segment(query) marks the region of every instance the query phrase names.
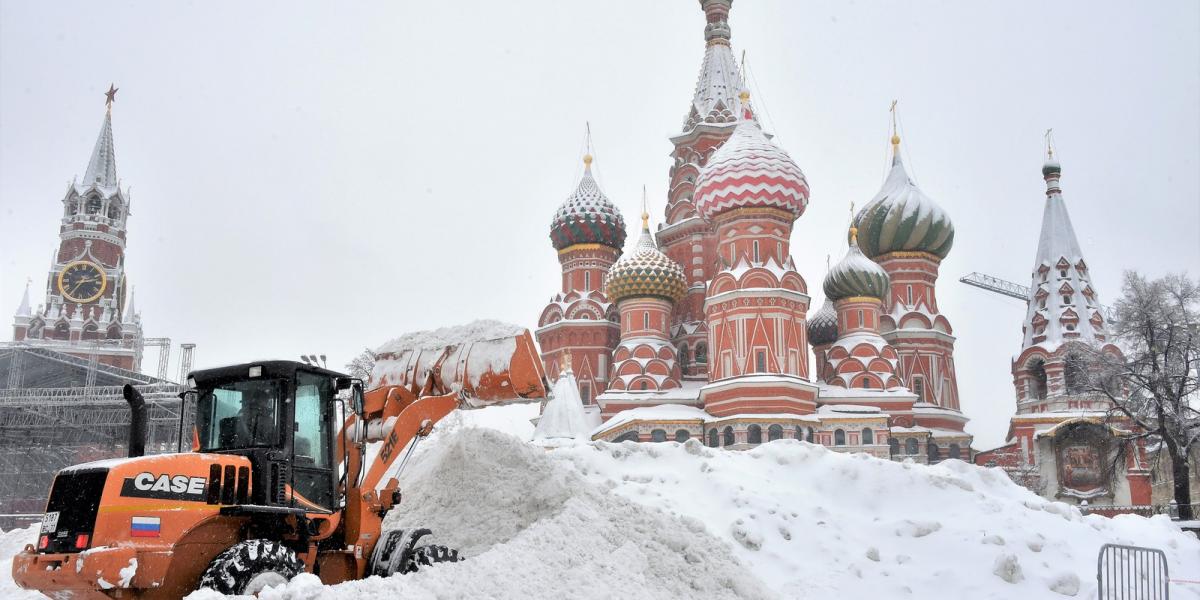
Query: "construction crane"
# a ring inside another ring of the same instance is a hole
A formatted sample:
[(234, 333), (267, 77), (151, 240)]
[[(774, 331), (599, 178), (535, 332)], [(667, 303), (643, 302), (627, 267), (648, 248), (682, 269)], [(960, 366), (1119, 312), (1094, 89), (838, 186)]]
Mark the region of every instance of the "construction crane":
[[(959, 279), (960, 282), (982, 289), (1027, 302), (1031, 296), (1031, 288), (996, 277), (977, 272), (973, 272)], [(1114, 322), (1114, 314), (1110, 306), (1104, 305), (1098, 305), (1107, 322)]]
[(959, 279), (962, 283), (1027, 302), (1031, 291), (1029, 287), (978, 272), (973, 272)]

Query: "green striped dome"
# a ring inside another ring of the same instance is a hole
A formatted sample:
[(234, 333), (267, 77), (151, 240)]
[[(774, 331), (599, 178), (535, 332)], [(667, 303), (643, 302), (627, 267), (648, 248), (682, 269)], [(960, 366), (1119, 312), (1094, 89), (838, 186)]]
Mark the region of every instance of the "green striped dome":
[(831, 268), (824, 281), (823, 287), (826, 297), (832, 301), (855, 297), (870, 297), (884, 301), (887, 297), (890, 286), (888, 274), (877, 264), (865, 256), (853, 239), (845, 257)]
[(945, 211), (919, 189), (908, 176), (898, 155), (893, 158), (892, 168), (881, 190), (856, 216), (855, 225), (858, 229), (858, 242), (864, 254), (873, 258), (897, 251), (925, 252), (945, 259), (953, 245), (954, 231), (953, 225)]

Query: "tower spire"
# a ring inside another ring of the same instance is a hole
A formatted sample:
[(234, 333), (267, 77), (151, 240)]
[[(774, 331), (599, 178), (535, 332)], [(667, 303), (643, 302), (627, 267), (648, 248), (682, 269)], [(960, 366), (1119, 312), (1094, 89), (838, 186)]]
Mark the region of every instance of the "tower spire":
[(15, 314), (16, 317), (28, 317), (32, 316), (30, 304), (29, 288), (32, 280), (27, 278), (26, 284), (21, 302), (20, 303)]
[(739, 116), (737, 112), (737, 94), (746, 87), (742, 75), (730, 45), (730, 28), (728, 24), (728, 15), (733, 0), (699, 0), (705, 14), (706, 22), (704, 33), (706, 42), (706, 50), (689, 113), (685, 120), (683, 129), (686, 133), (701, 123), (724, 124), (736, 122)]
[(117, 88), (110, 85), (110, 90), (106, 94), (106, 112), (98, 138), (96, 142), (81, 184), (84, 187), (96, 186), (106, 188), (115, 187), (118, 183), (116, 171), (115, 156), (111, 119), (111, 108), (114, 101)]

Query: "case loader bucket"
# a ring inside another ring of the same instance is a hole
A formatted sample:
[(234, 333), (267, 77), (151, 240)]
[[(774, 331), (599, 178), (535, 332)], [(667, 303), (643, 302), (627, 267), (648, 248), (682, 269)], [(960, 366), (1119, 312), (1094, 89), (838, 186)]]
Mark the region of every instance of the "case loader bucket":
[(424, 347), (403, 348), (387, 347), (378, 354), (368, 387), (373, 388), (394, 385), (416, 390), (423, 386), (431, 372), (446, 388), (461, 390), (463, 398), (460, 408), (477, 408), (509, 402), (539, 399), (545, 395), (546, 385), (545, 372), (531, 333), (527, 329), (518, 334), (491, 339), (469, 340), (432, 348)]

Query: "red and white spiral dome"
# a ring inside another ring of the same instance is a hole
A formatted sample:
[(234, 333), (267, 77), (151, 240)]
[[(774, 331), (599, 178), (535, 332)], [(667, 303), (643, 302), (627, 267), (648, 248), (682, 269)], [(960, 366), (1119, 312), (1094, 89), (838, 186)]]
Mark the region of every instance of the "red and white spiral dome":
[(753, 119), (744, 119), (738, 124), (728, 140), (712, 155), (697, 177), (693, 199), (702, 217), (709, 221), (726, 211), (742, 208), (776, 208), (790, 212), (797, 218), (802, 215), (808, 203), (809, 189), (804, 174), (787, 153), (770, 141)]

